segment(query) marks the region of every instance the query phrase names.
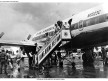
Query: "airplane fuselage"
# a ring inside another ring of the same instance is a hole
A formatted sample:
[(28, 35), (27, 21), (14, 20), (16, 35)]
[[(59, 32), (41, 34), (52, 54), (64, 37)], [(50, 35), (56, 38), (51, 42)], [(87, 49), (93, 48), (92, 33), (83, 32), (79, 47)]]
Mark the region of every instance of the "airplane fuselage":
[[(71, 42), (72, 48), (80, 48), (92, 46), (104, 45), (104, 43), (107, 44), (108, 40), (108, 25), (107, 27), (108, 23), (108, 22), (103, 22), (105, 23), (98, 24), (94, 26), (93, 26), (86, 28), (82, 29), (84, 30), (78, 30), (80, 29), (74, 30), (70, 30), (71, 32), (71, 36), (72, 38), (70, 44)], [(77, 32), (77, 34), (76, 36), (73, 36), (73, 32)], [(95, 27), (98, 29), (93, 29)], [(87, 28), (89, 28), (92, 30), (90, 30)], [(85, 31), (86, 29), (89, 31)], [(78, 33), (77, 31), (78, 31), (80, 32)]]
[[(81, 48), (93, 46), (94, 48), (94, 46), (98, 46), (102, 45), (107, 44), (108, 40), (108, 5), (106, 4), (102, 4), (104, 5), (100, 5), (94, 8), (92, 8), (90, 9), (75, 15), (70, 18), (71, 19), (72, 19), (70, 30), (71, 38), (70, 42), (69, 42), (65, 45), (62, 47), (66, 48), (64, 47), (69, 48)], [(54, 27), (55, 29), (54, 25), (50, 26), (53, 28), (49, 30), (50, 27), (49, 27), (45, 29), (44, 29), (35, 35), (34, 36), (32, 40), (38, 40), (40, 41), (42, 37), (42, 41), (45, 38), (47, 38), (47, 36), (45, 34), (50, 31), (54, 31)], [(69, 18), (63, 21), (64, 22), (68, 22)], [(46, 37), (43, 37), (44, 34)], [(49, 31), (46, 31), (47, 30)]]
[(107, 44), (108, 40), (108, 9), (105, 9), (105, 6), (101, 5), (103, 6), (99, 6), (92, 9), (90, 9), (84, 12), (78, 14), (72, 18), (73, 20), (73, 21), (70, 28), (71, 38), (72, 38), (71, 41), (65, 46), (68, 47), (66, 46), (73, 48), (81, 48), (93, 46), (97, 46)]

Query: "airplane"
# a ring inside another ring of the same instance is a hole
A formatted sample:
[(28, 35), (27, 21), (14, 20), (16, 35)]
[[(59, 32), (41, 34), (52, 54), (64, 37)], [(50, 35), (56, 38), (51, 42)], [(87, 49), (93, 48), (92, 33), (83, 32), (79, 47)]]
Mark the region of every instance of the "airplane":
[[(71, 39), (65, 44), (60, 46), (60, 48), (67, 50), (78, 49), (95, 48), (93, 47), (103, 46), (108, 44), (108, 5), (106, 4), (101, 4), (103, 5), (99, 5), (95, 7), (79, 13), (74, 15), (69, 18), (66, 18), (68, 19), (62, 21), (63, 23), (67, 22), (69, 24), (69, 28), (68, 28), (71, 35)], [(34, 41), (40, 41), (48, 37), (49, 36), (43, 36), (48, 32), (50, 31), (48, 30), (49, 31), (44, 31), (45, 29), (44, 29), (40, 31), (39, 30), (39, 35), (35, 34), (31, 40)], [(55, 28), (55, 26), (54, 25), (50, 26)], [(50, 29), (47, 27), (46, 29)], [(56, 29), (52, 30), (55, 31), (55, 30)], [(43, 56), (42, 60), (44, 58)], [(40, 33), (41, 32), (43, 33)], [(39, 37), (41, 38), (38, 38)], [(41, 54), (40, 55), (41, 57)]]
[[(19, 41), (7, 40), (0, 40), (0, 45), (2, 46), (6, 45), (17, 46), (34, 46), (34, 44), (31, 40), (30, 42), (29, 40), (31, 37), (30, 33), (27, 37), (27, 38), (26, 42), (25, 40), (23, 41)], [(3, 37), (5, 33), (3, 32), (0, 33), (0, 38), (2, 38)]]
[[(90, 47), (95, 47), (99, 46), (106, 45), (108, 44), (108, 31), (107, 33), (108, 29), (108, 6), (107, 4), (104, 4), (97, 6), (93, 8), (87, 10), (79, 13), (77, 14), (75, 14), (65, 20), (62, 21), (64, 24), (65, 22), (69, 24), (70, 26), (67, 26), (70, 28), (68, 28), (71, 35), (71, 40), (69, 41), (65, 44), (60, 46), (60, 48), (62, 48), (66, 50), (68, 49), (72, 50), (73, 49), (80, 49)], [(55, 24), (54, 24), (50, 26), (49, 26), (44, 29), (43, 29), (35, 34), (33, 36), (29, 35), (26, 41), (19, 41), (21, 42), (15, 41), (10, 41), (0, 40), (0, 45), (4, 45), (19, 46), (27, 46), (34, 47), (35, 45), (35, 43), (45, 43), (48, 38), (53, 36), (55, 32), (56, 26), (55, 28)], [(72, 21), (69, 23), (70, 19)], [(36, 49), (37, 48), (33, 49), (36, 50)], [(31, 49), (33, 48), (28, 48)]]
[(63, 47), (64, 49), (69, 48), (73, 49), (92, 47), (102, 46), (103, 44), (103, 46), (108, 44), (108, 6), (107, 4), (103, 4), (95, 7), (82, 12), (71, 17), (72, 20), (70, 30), (71, 37), (71, 41), (64, 45)]
[[(79, 13), (77, 14), (71, 15), (73, 16), (68, 18), (64, 20), (63, 19), (63, 23), (67, 22), (68, 23), (70, 19), (72, 19), (71, 26), (69, 28), (71, 36), (71, 41), (60, 47), (66, 49), (67, 49), (71, 48), (69, 49), (79, 49), (89, 47), (95, 47), (103, 45), (107, 45), (108, 43), (108, 31), (107, 33), (108, 29), (108, 13), (107, 15), (108, 11), (107, 4), (101, 4), (103, 5), (99, 5), (95, 7)], [(31, 40), (33, 41), (37, 41), (41, 42), (46, 40), (48, 36), (46, 36), (46, 33), (49, 32), (53, 32), (55, 31), (55, 27), (54, 24), (38, 32), (34, 35), (32, 36)]]
[[(68, 28), (71, 35), (71, 40), (69, 41), (65, 44), (60, 47), (66, 50), (67, 49), (73, 50), (71, 49), (80, 49), (90, 47), (95, 47), (103, 45), (107, 45), (108, 43), (108, 6), (107, 4), (103, 4), (98, 6), (97, 6), (93, 8), (87, 10), (74, 15), (72, 17), (68, 18), (67, 19), (62, 21), (63, 23), (67, 22), (70, 25), (69, 28)], [(27, 46), (35, 46), (34, 42), (37, 43), (37, 42), (41, 42), (41, 43), (46, 41), (48, 37), (52, 37), (55, 32), (55, 28), (56, 28), (54, 24), (38, 32), (32, 36), (28, 37), (29, 41), (12, 42), (10, 41), (6, 42), (8, 41), (0, 41), (0, 45), (12, 45), (25, 46), (29, 45)], [(69, 21), (71, 20), (72, 20), (70, 24)]]
[[(34, 48), (35, 44), (34, 42), (29, 40), (31, 37), (31, 35), (29, 34), (26, 40), (19, 41), (9, 40), (0, 40), (0, 46), (18, 46), (23, 47), (21, 46), (25, 47), (30, 46), (32, 47), (33, 46)], [(1, 33), (0, 36), (1, 37), (5, 34)]]
[[(71, 18), (72, 19), (71, 26), (72, 27), (69, 27), (71, 35), (71, 41), (61, 47), (63, 47), (65, 50), (67, 47), (70, 48), (74, 49), (79, 48), (83, 48), (92, 46), (93, 47), (97, 46), (104, 45), (108, 44), (108, 36), (107, 38), (108, 32), (107, 33), (108, 29), (108, 13), (107, 15), (108, 11), (107, 4), (102, 4), (104, 5), (100, 5), (96, 7), (92, 8), (74, 15), (65, 20), (63, 20), (63, 24), (64, 22), (68, 22)], [(38, 32), (32, 36), (28, 37), (27, 39), (31, 40), (29, 41), (22, 41), (18, 42), (18, 41), (13, 42), (13, 41), (0, 40), (0, 45), (5, 45), (22, 46), (20, 45), (24, 46), (25, 45), (30, 46), (34, 46), (34, 42), (42, 42), (44, 43), (47, 39), (48, 37), (53, 36), (55, 29), (55, 28), (54, 24)]]

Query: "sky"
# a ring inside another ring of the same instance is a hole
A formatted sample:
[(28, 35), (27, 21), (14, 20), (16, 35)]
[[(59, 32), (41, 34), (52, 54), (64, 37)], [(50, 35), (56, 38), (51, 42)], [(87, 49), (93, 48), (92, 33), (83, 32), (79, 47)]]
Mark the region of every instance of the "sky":
[(5, 33), (3, 37), (2, 36), (1, 40), (16, 40), (18, 41), (26, 39), (29, 34), (33, 35), (34, 34), (38, 31), (57, 22), (59, 20), (63, 20), (72, 16), (72, 15), (88, 9), (96, 6), (100, 4), (101, 3), (80, 3), (82, 2), (76, 3), (74, 3), (70, 2), (72, 3), (67, 2), (66, 4), (66, 2), (62, 3), (58, 2), (52, 3), (48, 3), (40, 2), (42, 3), (32, 2), (27, 2), (29, 3), (23, 2), (19, 2), (21, 3), (0, 3), (0, 32), (4, 32)]

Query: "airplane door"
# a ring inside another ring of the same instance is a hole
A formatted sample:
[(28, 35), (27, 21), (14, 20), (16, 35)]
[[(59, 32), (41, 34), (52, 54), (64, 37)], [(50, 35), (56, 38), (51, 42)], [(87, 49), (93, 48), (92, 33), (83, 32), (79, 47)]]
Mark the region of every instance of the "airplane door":
[(79, 25), (78, 28), (79, 26), (79, 31), (82, 31), (83, 29), (83, 20), (82, 20), (80, 22), (79, 20)]

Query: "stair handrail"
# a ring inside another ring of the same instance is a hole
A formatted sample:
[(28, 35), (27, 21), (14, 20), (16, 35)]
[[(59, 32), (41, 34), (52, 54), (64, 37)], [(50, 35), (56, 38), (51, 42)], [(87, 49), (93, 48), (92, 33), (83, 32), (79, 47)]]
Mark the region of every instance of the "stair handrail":
[[(55, 37), (51, 39), (53, 40), (50, 40), (49, 44), (43, 49), (45, 50), (40, 51), (38, 54), (38, 63), (39, 65), (42, 61), (43, 60), (44, 60), (49, 53), (59, 44), (62, 39), (61, 38), (61, 31), (60, 31), (54, 36)], [(55, 42), (54, 43), (54, 41), (55, 41)]]
[(62, 29), (60, 30), (53, 36), (52, 36), (48, 42), (48, 44), (46, 44), (42, 47), (38, 53), (39, 54), (48, 46), (49, 46), (53, 39), (60, 33), (61, 33)]

